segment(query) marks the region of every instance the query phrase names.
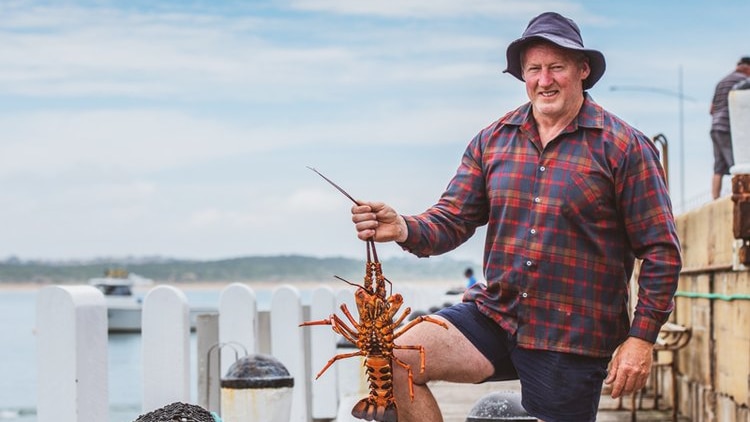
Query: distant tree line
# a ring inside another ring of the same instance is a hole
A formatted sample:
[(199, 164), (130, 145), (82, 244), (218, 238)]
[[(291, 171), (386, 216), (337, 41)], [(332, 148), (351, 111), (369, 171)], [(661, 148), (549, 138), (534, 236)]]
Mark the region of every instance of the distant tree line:
[[(322, 258), (294, 255), (279, 256), (255, 256), (206, 261), (157, 258), (150, 259), (144, 258), (101, 258), (84, 261), (51, 262), (45, 261), (24, 261), (17, 258), (10, 258), (0, 262), (0, 283), (38, 283), (73, 284), (84, 283), (94, 277), (100, 277), (112, 269), (121, 269), (163, 283), (258, 281), (278, 282), (289, 281), (332, 281), (336, 275), (355, 283), (361, 283), (365, 268), (364, 260), (340, 257)], [(458, 284), (463, 283), (462, 274), (467, 267), (479, 267), (476, 263), (442, 257), (426, 259), (409, 258), (389, 258), (382, 263), (385, 276), (391, 281), (406, 280), (456, 280)]]

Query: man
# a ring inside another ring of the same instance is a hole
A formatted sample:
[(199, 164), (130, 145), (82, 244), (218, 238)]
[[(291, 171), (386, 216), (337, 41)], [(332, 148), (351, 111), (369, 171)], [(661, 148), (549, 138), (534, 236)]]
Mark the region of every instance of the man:
[(733, 72), (723, 78), (716, 86), (710, 109), (712, 117), (711, 136), (714, 154), (714, 172), (712, 180), (712, 196), (715, 200), (720, 197), (723, 176), (730, 174), (729, 169), (734, 164), (732, 143), (729, 118), (728, 95), (734, 85), (750, 77), (750, 57), (742, 57)]
[[(405, 370), (394, 364), (394, 388), (400, 421), (442, 421), (438, 405), (426, 385), (429, 380), (475, 383), (491, 380), (520, 379), (523, 405), (528, 413), (544, 421), (595, 421), (603, 381), (611, 385), (614, 398), (644, 387), (651, 368), (653, 343), (671, 311), (681, 264), (679, 246), (663, 173), (655, 147), (648, 138), (596, 104), (586, 92), (605, 72), (605, 59), (600, 51), (585, 49), (576, 23), (556, 13), (544, 13), (531, 20), (522, 37), (508, 45), (506, 71), (525, 83), (530, 102), (509, 113), (481, 131), (469, 144), (455, 176), (437, 203), (422, 214), (404, 217), (382, 202), (366, 202), (351, 209), (359, 238), (395, 242), (418, 256), (436, 255), (452, 250), (472, 236), (477, 227), (488, 224), (483, 270), (488, 285), (478, 284), (467, 290), (461, 303), (436, 313), (449, 327), (448, 331), (435, 324), (419, 324), (399, 338), (398, 344), (425, 346), (427, 363), (425, 372), (414, 371), (415, 400), (409, 400)], [(641, 260), (638, 303), (631, 323), (628, 310), (628, 284), (636, 257)], [(418, 369), (419, 355), (409, 350), (397, 350), (398, 358)]]
[(467, 268), (464, 273), (464, 275), (467, 280), (466, 287), (467, 289), (473, 286), (477, 281), (474, 275), (473, 270), (472, 268)]

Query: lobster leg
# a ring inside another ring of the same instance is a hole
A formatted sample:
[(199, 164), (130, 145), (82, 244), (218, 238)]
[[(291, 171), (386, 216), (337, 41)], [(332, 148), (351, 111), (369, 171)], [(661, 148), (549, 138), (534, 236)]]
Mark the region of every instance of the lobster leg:
[(425, 359), (425, 352), (424, 347), (420, 345), (418, 347), (417, 345), (411, 346), (404, 346), (394, 345), (394, 349), (411, 350), (415, 350), (419, 352), (420, 358), (420, 374), (425, 372), (424, 371), (426, 366)]
[(358, 336), (358, 331), (349, 327), (344, 320), (342, 320), (339, 316), (334, 314), (330, 317), (333, 321), (332, 327), (333, 331), (343, 336), (344, 338), (352, 343), (356, 344)]
[(330, 317), (327, 319), (311, 321), (306, 321), (299, 324), (299, 327), (305, 326), (320, 325), (332, 325), (332, 323)]
[(345, 304), (341, 304), (340, 308), (349, 321), (357, 331), (361, 328), (360, 327), (359, 323), (355, 320)]
[[(391, 360), (403, 368), (407, 371), (409, 391), (411, 401), (415, 400), (414, 399), (413, 374), (413, 373), (410, 365), (393, 356)], [(394, 348), (406, 349), (410, 349), (416, 347), (422, 347), (420, 346), (395, 346)], [(422, 350), (421, 357), (422, 359), (424, 358)], [(421, 363), (423, 364), (423, 359)]]
[(406, 307), (402, 315), (393, 323), (393, 326), (396, 327), (400, 326), (406, 318), (411, 312), (411, 307)]
[(331, 358), (318, 374), (317, 373), (316, 379), (318, 379), (332, 364), (338, 360), (358, 356), (363, 356), (366, 354), (360, 350), (356, 352), (349, 353), (343, 354), (338, 354)]
[(331, 325), (334, 332), (335, 332), (341, 335), (349, 341), (356, 344), (357, 340), (357, 331), (347, 326), (345, 322), (341, 318), (334, 314), (329, 317), (329, 318), (321, 320), (309, 321), (304, 322), (298, 325), (301, 327), (303, 326), (322, 325)]
[[(441, 326), (446, 329), (449, 327), (444, 322), (434, 318), (428, 315), (424, 315), (418, 317), (411, 321), (405, 326), (400, 329), (394, 333), (394, 339), (397, 338), (416, 325), (422, 322), (430, 322)], [(398, 319), (401, 320), (402, 318)]]

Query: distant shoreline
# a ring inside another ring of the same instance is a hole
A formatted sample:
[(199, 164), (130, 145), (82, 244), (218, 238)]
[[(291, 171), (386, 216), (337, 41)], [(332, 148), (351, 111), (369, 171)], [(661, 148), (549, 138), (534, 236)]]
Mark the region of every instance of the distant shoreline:
[[(152, 287), (163, 285), (173, 286), (187, 291), (196, 290), (220, 290), (229, 285), (235, 283), (243, 284), (258, 290), (271, 290), (284, 285), (289, 285), (303, 289), (314, 288), (320, 286), (326, 286), (336, 289), (346, 286), (343, 282), (336, 280), (323, 282), (319, 281), (250, 281), (240, 282), (218, 281), (185, 282), (175, 283), (163, 282), (155, 283)], [(35, 291), (48, 286), (69, 286), (88, 285), (85, 283), (48, 283), (26, 282), (7, 282), (5, 283), (0, 283), (0, 293), (8, 291)], [(419, 284), (425, 285), (429, 284), (437, 288), (444, 288), (461, 287), (463, 286), (460, 280), (455, 282), (442, 280), (408, 280), (406, 281), (394, 281), (395, 287), (393, 292), (398, 291), (398, 284), (408, 285)]]
[[(200, 282), (183, 282), (179, 283), (159, 282), (149, 286), (143, 287), (150, 288), (162, 285), (167, 285), (186, 290), (219, 290), (235, 282), (218, 281), (214, 282), (206, 281)], [(87, 285), (87, 283), (49, 283), (27, 282), (9, 282), (5, 283), (0, 283), (0, 292), (5, 291), (27, 291), (38, 290), (50, 286), (74, 286)], [(236, 282), (237, 283), (248, 285), (253, 288), (264, 289), (271, 289), (283, 285), (292, 285), (297, 287), (324, 284), (329, 283), (307, 282), (259, 282), (252, 281), (248, 282)]]

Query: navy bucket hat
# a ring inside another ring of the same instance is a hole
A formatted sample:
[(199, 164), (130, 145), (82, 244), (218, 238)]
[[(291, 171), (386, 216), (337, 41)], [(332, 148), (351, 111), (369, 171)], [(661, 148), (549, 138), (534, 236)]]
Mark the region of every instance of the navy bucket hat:
[(566, 49), (581, 51), (588, 57), (591, 71), (589, 76), (583, 82), (583, 90), (590, 89), (603, 76), (606, 66), (604, 55), (599, 50), (585, 49), (579, 28), (574, 21), (555, 12), (546, 12), (532, 19), (521, 37), (509, 44), (506, 53), (508, 67), (504, 70), (523, 82), (521, 64), (521, 51), (526, 44), (533, 40), (545, 40)]

